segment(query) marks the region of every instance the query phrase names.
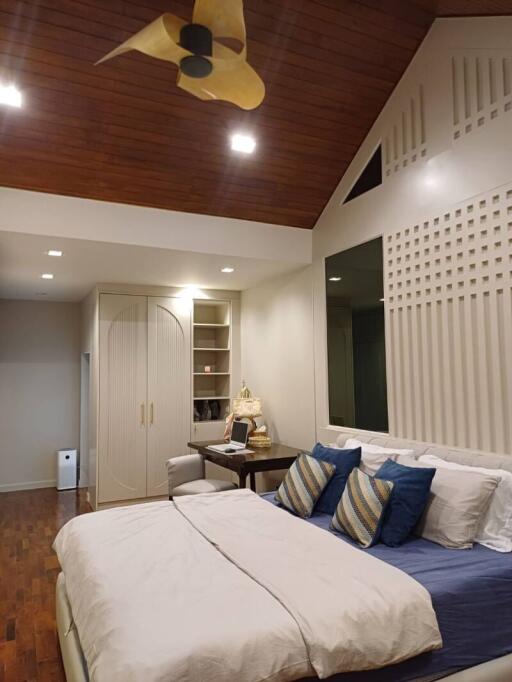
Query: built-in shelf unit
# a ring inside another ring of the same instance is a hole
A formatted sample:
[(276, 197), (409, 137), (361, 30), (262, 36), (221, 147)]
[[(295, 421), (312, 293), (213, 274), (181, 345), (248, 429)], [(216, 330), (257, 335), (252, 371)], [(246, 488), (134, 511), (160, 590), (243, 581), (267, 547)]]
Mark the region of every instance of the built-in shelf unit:
[[(88, 444), (83, 453), (83, 463), (88, 469), (88, 499), (94, 510), (131, 500), (168, 496), (167, 458), (187, 454), (189, 441), (208, 441), (222, 439), (225, 429), (224, 420), (232, 395), (238, 391), (241, 381), (240, 326), (240, 292), (229, 290), (201, 290), (194, 300), (184, 287), (143, 286), (126, 284), (98, 283), (82, 303), (82, 352), (90, 355), (90, 389), (87, 418), (81, 426), (87, 434)], [(206, 413), (199, 422), (193, 418), (193, 406), (204, 405), (205, 400), (218, 401), (219, 413), (214, 420)], [(232, 480), (231, 472), (206, 461), (206, 475), (210, 478)]]
[(229, 410), (231, 391), (231, 302), (224, 300), (202, 300), (194, 300), (193, 315), (193, 388), (194, 422), (223, 422)]

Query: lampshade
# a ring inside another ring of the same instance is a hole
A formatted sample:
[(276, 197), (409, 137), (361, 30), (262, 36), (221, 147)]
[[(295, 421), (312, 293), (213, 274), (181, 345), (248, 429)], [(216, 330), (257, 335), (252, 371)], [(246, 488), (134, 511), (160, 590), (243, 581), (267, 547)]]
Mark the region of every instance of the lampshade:
[(251, 392), (243, 380), (242, 384), (242, 388), (237, 398), (233, 398), (232, 411), (237, 418), (253, 418), (262, 416), (261, 399), (253, 397)]
[(232, 411), (236, 417), (256, 418), (262, 415), (261, 402), (260, 398), (234, 398), (233, 401)]

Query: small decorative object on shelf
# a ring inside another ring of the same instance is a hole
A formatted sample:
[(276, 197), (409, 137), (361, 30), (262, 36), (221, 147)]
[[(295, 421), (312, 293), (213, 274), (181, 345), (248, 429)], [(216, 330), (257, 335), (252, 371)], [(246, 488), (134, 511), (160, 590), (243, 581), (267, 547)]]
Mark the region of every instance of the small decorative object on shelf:
[(220, 402), (217, 400), (211, 400), (210, 402), (209, 400), (211, 414), (211, 418), (214, 422), (215, 421), (219, 420), (220, 416), (221, 409)]
[(194, 403), (194, 422), (207, 421), (216, 421), (224, 419), (225, 415), (222, 413), (222, 409), (220, 401), (216, 399), (210, 400), (196, 400)]
[(206, 400), (205, 400), (203, 404), (202, 410), (201, 413), (201, 421), (210, 421), (212, 418), (212, 413), (210, 405), (210, 401)]
[(205, 365), (204, 368), (204, 372), (207, 373), (211, 373), (213, 371), (211, 366), (209, 365)]

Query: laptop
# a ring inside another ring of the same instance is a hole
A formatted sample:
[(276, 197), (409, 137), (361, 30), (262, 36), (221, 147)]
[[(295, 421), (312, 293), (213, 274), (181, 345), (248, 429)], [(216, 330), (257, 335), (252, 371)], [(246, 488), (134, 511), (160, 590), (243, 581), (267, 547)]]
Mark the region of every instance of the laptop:
[(222, 453), (233, 453), (241, 450), (245, 450), (247, 444), (249, 424), (246, 422), (238, 421), (234, 421), (233, 424), (230, 443), (221, 444), (208, 446), (208, 449)]

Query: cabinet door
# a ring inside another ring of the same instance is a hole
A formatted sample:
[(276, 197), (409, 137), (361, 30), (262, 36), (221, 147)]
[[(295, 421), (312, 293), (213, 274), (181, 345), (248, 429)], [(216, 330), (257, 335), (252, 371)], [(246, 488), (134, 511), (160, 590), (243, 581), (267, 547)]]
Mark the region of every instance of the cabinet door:
[(99, 503), (141, 498), (146, 496), (146, 426), (147, 410), (146, 403), (147, 381), (147, 298), (142, 296), (100, 295), (99, 351), (100, 363), (99, 456), (98, 499)]
[(148, 432), (147, 496), (159, 496), (168, 494), (166, 461), (170, 458), (188, 453), (187, 443), (190, 437), (191, 419), (191, 359), (190, 334), (191, 320), (190, 301), (182, 299), (149, 297), (148, 306), (148, 409), (149, 413)]

